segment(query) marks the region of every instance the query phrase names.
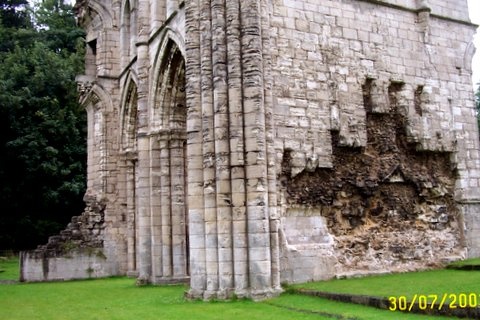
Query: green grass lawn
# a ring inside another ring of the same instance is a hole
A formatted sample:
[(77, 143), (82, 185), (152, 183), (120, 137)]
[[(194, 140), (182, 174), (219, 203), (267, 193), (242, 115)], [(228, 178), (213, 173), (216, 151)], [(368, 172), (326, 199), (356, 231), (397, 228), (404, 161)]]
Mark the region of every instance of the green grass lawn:
[(447, 266), (448, 269), (452, 269), (465, 267), (469, 267), (473, 268), (476, 267), (477, 271), (480, 266), (480, 258), (472, 258), (474, 259), (469, 259), (458, 261), (452, 263)]
[(0, 280), (18, 280), (19, 278), (19, 263), (18, 258), (12, 257), (14, 258), (10, 258), (0, 257)]
[[(19, 320), (43, 319), (47, 320), (99, 319), (103, 320), (116, 319), (223, 319), (273, 319), (277, 320), (288, 319), (355, 319), (367, 320), (378, 319), (416, 319), (421, 320), (438, 319), (438, 317), (432, 317), (394, 312), (356, 305), (337, 302), (294, 294), (284, 294), (280, 297), (260, 302), (245, 300), (222, 302), (189, 301), (184, 299), (185, 286), (154, 286), (136, 287), (133, 279), (121, 277), (104, 279), (48, 283), (30, 283), (0, 284), (0, 319)], [(0, 261), (0, 269), (4, 270), (2, 279), (18, 279), (18, 261)], [(319, 283), (315, 285), (338, 283), (349, 287), (348, 282), (352, 283), (351, 290), (346, 292), (356, 293), (358, 286), (357, 281), (363, 279), (352, 279)], [(372, 279), (372, 289), (377, 287), (378, 277), (365, 278), (364, 287), (369, 285), (368, 279)], [(458, 283), (456, 278), (463, 278), (463, 271), (451, 271), (460, 273), (453, 280)], [(437, 276), (433, 273), (427, 273), (424, 277)], [(400, 277), (393, 281), (402, 281)], [(384, 286), (389, 284), (384, 282)]]
[(444, 294), (457, 294), (464, 293), (468, 294), (473, 293), (480, 294), (480, 271), (443, 270), (428, 271), (385, 275), (351, 279), (334, 280), (322, 282), (317, 282), (298, 285), (294, 286), (296, 288), (302, 288), (328, 292), (357, 294), (362, 295), (368, 295), (380, 297), (399, 296), (413, 297), (415, 294), (422, 295), (436, 294), (440, 296)]

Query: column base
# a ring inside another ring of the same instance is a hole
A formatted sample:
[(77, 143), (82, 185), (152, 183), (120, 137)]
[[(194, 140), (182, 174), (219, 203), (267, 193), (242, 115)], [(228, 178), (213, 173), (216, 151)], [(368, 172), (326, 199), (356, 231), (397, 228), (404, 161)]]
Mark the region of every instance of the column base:
[(251, 299), (255, 301), (259, 301), (267, 299), (278, 296), (283, 292), (283, 288), (269, 288), (261, 290), (241, 290), (243, 291), (227, 290), (209, 291), (203, 290), (191, 289), (185, 294), (185, 298), (194, 300), (198, 299), (200, 300), (209, 301), (218, 299), (219, 300), (232, 300), (240, 298), (240, 299), (244, 298)]
[(183, 284), (189, 284), (190, 282), (190, 277), (188, 276), (175, 276), (173, 277), (156, 277), (152, 282), (153, 284), (158, 285), (164, 285)]

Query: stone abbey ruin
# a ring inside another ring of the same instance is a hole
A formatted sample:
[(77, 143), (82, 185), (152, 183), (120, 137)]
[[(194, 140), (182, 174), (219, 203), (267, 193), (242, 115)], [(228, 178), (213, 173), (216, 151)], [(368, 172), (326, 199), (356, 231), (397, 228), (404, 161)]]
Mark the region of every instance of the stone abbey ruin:
[(169, 283), (189, 281), (189, 296), (197, 298), (266, 297), (281, 292), (281, 283), (303, 282), (360, 273), (413, 270), (437, 266), (450, 260), (480, 256), (480, 161), (478, 132), (471, 78), (471, 60), (475, 50), (471, 42), (476, 28), (468, 19), (467, 0), (185, 0), (78, 0), (75, 6), (79, 24), (86, 29), (86, 73), (78, 77), (80, 99), (88, 114), (88, 187), (85, 213), (73, 219), (66, 229), (35, 250), (22, 253), (22, 280), (41, 281), (122, 275), (136, 276), (138, 283)]

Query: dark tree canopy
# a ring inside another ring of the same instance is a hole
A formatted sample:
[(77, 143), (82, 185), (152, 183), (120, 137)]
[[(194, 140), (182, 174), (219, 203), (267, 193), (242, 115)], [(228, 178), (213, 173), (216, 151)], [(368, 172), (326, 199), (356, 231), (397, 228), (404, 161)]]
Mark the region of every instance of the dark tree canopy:
[[(25, 0), (1, 0), (0, 10), (0, 123), (0, 199), (2, 206), (0, 224), (0, 249), (28, 249), (45, 242), (48, 236), (56, 233), (63, 228), (72, 215), (79, 214), (83, 208), (82, 196), (85, 190), (86, 140), (86, 115), (77, 102), (75, 75), (81, 73), (83, 66), (82, 38), (84, 33), (76, 26), (71, 6), (60, 0), (46, 0), (35, 10), (29, 9)], [(35, 26), (30, 21), (36, 21)]]
[(0, 0), (0, 17), (2, 24), (5, 28), (26, 28), (31, 27), (31, 23), (30, 16), (28, 10), (28, 0)]

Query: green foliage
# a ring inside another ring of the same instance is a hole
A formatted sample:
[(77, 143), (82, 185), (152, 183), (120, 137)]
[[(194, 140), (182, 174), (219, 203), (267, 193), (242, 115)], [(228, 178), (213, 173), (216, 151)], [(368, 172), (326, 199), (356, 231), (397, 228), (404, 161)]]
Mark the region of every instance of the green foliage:
[(28, 0), (0, 0), (0, 20), (2, 21), (2, 25), (7, 28), (27, 28), (31, 26), (31, 18), (28, 11)]
[(43, 0), (40, 4), (36, 4), (35, 9), (36, 25), (43, 37), (42, 41), (52, 50), (57, 53), (64, 52), (74, 53), (79, 49), (80, 45), (83, 45), (83, 39), (84, 31), (76, 26), (75, 17), (71, 6), (63, 1), (65, 0)]
[[(82, 196), (85, 190), (86, 130), (86, 115), (77, 102), (75, 75), (82, 72), (83, 62), (83, 52), (77, 50), (84, 34), (76, 27), (71, 7), (61, 0), (56, 2), (59, 7), (58, 11), (48, 11), (53, 1), (47, 1), (37, 6), (38, 17), (28, 19), (41, 21), (43, 28), (36, 28), (25, 26), (0, 25), (0, 39), (6, 32), (10, 34), (11, 44), (0, 49), (0, 155), (0, 200), (2, 204), (2, 216), (0, 220), (0, 248), (27, 249), (46, 241), (48, 236), (58, 232), (74, 214), (79, 214), (83, 208)], [(33, 12), (16, 8), (18, 13)]]

